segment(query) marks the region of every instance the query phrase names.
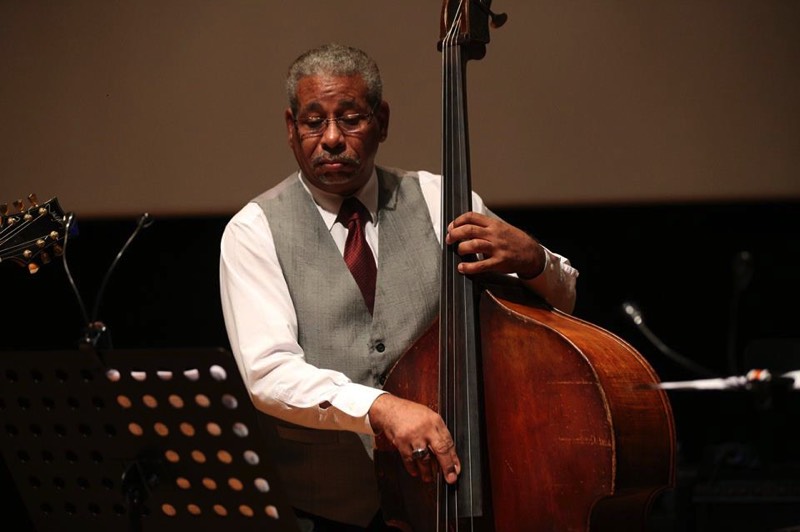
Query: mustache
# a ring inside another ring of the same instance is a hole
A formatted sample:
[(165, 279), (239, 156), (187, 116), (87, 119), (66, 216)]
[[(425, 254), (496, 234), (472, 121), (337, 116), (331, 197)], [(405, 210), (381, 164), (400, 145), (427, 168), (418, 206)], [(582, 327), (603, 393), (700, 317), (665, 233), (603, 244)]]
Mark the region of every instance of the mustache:
[(343, 155), (338, 155), (334, 156), (328, 155), (321, 155), (313, 158), (311, 163), (315, 166), (326, 164), (343, 164), (357, 166), (361, 164), (360, 158)]

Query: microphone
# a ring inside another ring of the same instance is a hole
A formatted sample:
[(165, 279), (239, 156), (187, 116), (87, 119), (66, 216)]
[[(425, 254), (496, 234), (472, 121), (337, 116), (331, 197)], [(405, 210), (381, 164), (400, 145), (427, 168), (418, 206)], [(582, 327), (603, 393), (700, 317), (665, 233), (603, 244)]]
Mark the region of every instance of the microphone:
[(732, 266), (734, 277), (734, 288), (737, 293), (742, 291), (748, 287), (752, 279), (754, 271), (754, 264), (753, 255), (747, 251), (741, 251), (735, 255)]
[(150, 227), (154, 222), (153, 218), (146, 212), (139, 217), (136, 227), (125, 243), (115, 257), (105, 274), (97, 294), (90, 317), (87, 321), (87, 328), (82, 343), (96, 347), (101, 337), (107, 338), (106, 342), (109, 349), (111, 346), (107, 333), (107, 329), (104, 323), (98, 321), (97, 317), (105, 290), (111, 275), (125, 252), (142, 229)]
[(738, 324), (739, 320), (739, 303), (742, 295), (751, 282), (754, 272), (754, 263), (752, 254), (747, 251), (741, 251), (734, 256), (732, 264), (733, 280), (733, 287), (729, 307), (729, 316), (727, 344), (727, 355), (728, 369), (731, 373), (735, 373), (739, 371), (739, 361), (737, 349)]
[(635, 303), (627, 301), (622, 303), (622, 310), (640, 331), (662, 354), (686, 369), (696, 374), (709, 377), (716, 376), (716, 372), (710, 370), (686, 357), (670, 348), (653, 333), (645, 323), (641, 310)]

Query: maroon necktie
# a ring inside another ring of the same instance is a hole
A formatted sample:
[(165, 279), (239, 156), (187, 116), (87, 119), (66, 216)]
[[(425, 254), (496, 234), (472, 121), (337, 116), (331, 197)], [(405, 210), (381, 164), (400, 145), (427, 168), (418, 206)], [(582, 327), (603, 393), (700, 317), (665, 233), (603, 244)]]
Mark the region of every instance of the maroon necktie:
[(369, 311), (373, 312), (377, 271), (375, 260), (367, 242), (364, 227), (365, 223), (369, 220), (369, 213), (364, 205), (357, 198), (351, 197), (344, 200), (336, 220), (349, 228), (344, 251), (344, 259), (361, 291)]

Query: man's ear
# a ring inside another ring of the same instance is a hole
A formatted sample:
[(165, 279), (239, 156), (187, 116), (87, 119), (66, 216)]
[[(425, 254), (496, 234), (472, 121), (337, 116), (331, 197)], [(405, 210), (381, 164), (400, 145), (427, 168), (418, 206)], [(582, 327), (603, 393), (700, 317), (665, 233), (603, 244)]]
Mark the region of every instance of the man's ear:
[(287, 139), (290, 146), (292, 146), (296, 139), (296, 135), (297, 131), (295, 126), (294, 117), (290, 107), (285, 110), (285, 120), (287, 131)]
[(378, 120), (380, 128), (379, 131), (380, 132), (379, 139), (381, 142), (385, 141), (388, 136), (388, 129), (389, 125), (390, 111), (389, 104), (385, 101), (381, 101), (381, 102), (375, 112), (375, 115)]

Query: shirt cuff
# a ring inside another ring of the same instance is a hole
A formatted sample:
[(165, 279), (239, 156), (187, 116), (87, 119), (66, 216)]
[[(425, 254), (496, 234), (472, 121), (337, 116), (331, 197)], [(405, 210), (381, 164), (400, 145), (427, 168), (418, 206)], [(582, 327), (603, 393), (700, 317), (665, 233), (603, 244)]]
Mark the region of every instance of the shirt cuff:
[(331, 405), (345, 415), (339, 420), (340, 428), (366, 434), (375, 435), (369, 421), (368, 412), (375, 400), (381, 395), (388, 392), (374, 388), (354, 383), (348, 383), (340, 388), (336, 395), (331, 401)]

